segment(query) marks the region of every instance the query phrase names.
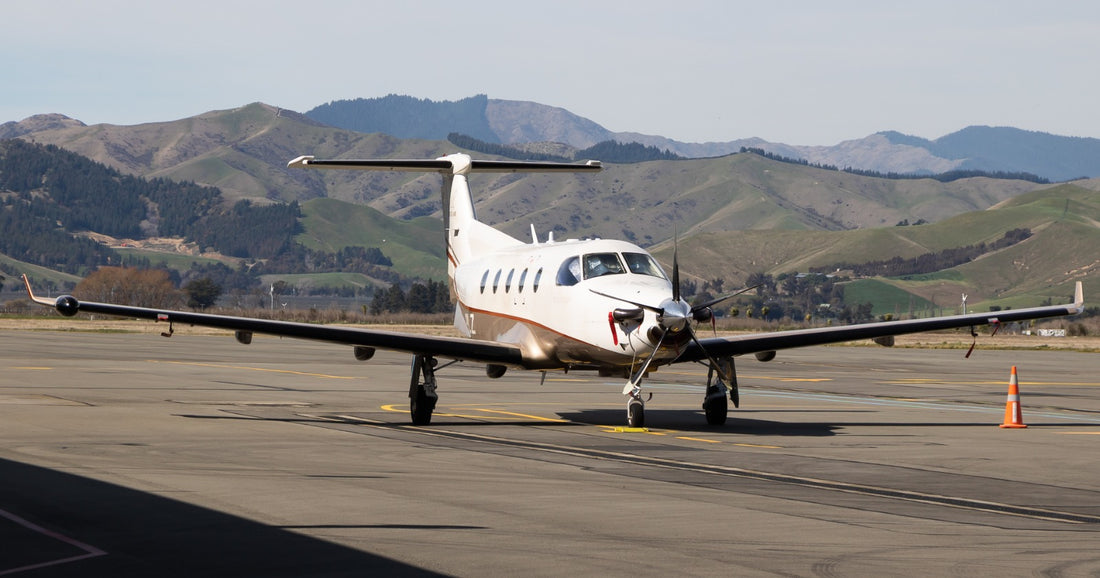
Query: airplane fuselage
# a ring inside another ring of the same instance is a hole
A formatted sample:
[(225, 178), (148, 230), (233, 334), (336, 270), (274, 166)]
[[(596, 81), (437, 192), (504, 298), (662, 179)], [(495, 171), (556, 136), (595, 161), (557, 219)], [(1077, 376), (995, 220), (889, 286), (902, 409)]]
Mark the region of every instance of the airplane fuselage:
[[(460, 332), (469, 337), (517, 345), (522, 349), (525, 369), (546, 369), (579, 366), (595, 366), (612, 372), (635, 366), (652, 351), (656, 341), (647, 329), (656, 325), (656, 313), (636, 307), (632, 303), (659, 305), (672, 294), (672, 286), (664, 272), (646, 251), (628, 241), (594, 239), (524, 244), (519, 243), (455, 266), (454, 285), (458, 303), (455, 322)], [(667, 340), (655, 361), (674, 359), (682, 343)], [(620, 321), (611, 318), (611, 312), (623, 308), (635, 310), (637, 317)], [(615, 299), (599, 293), (623, 298)]]

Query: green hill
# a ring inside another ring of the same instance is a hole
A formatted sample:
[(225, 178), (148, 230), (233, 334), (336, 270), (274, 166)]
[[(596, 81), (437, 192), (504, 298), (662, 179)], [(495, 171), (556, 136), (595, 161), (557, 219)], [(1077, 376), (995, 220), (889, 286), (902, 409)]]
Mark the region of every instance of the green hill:
[(369, 207), (355, 205), (332, 199), (315, 199), (302, 204), (304, 232), (295, 239), (307, 247), (332, 252), (350, 246), (377, 247), (394, 262), (394, 269), (406, 276), (429, 278), (440, 280), (446, 277), (446, 257), (443, 245), (443, 233), (441, 220), (425, 217), (405, 221), (391, 218)]
[[(970, 262), (935, 273), (877, 280), (939, 307), (956, 308), (965, 292), (971, 297), (968, 303), (1012, 307), (1032, 305), (1049, 298), (1058, 303), (1072, 295), (1073, 281), (1086, 280), (1086, 294), (1100, 292), (1100, 281), (1095, 280), (1100, 271), (1100, 192), (1068, 184), (1027, 193), (989, 210), (968, 212), (935, 224), (850, 231), (746, 231), (711, 233), (684, 238), (679, 243), (679, 259), (683, 274), (701, 281), (718, 277), (741, 284), (754, 271), (777, 275), (840, 263), (866, 262), (900, 256), (908, 259), (927, 253), (997, 240), (1005, 231), (1028, 227), (1033, 235), (1022, 243), (986, 254)], [(909, 297), (897, 295), (876, 304), (876, 313), (893, 312), (891, 305), (908, 307)], [(856, 289), (865, 283), (852, 283), (855, 293), (845, 296), (848, 301), (877, 293)], [(671, 263), (671, 247), (663, 246), (656, 254), (666, 265)]]

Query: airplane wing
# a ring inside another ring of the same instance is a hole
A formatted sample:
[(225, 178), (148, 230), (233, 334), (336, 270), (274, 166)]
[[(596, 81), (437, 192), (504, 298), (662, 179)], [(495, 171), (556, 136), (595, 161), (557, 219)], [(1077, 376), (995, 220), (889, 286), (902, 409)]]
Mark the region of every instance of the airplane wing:
[(740, 336), (700, 339), (698, 343), (691, 343), (676, 361), (698, 361), (706, 359), (708, 354), (712, 357), (723, 357), (865, 339), (870, 339), (937, 330), (1007, 323), (1049, 317), (1072, 315), (1082, 312), (1084, 308), (1082, 283), (1077, 281), (1074, 304), (1039, 307), (951, 316), (861, 324), (836, 327), (826, 327)]
[(242, 334), (258, 333), (398, 351), (414, 354), (427, 354), (451, 359), (516, 366), (522, 365), (522, 355), (519, 347), (470, 339), (422, 335), (356, 328), (249, 318), (81, 301), (71, 296), (64, 296), (53, 299), (34, 296), (27, 276), (22, 276), (29, 298), (36, 303), (54, 308), (63, 315), (72, 316), (79, 312), (145, 319), (169, 323), (219, 328), (238, 332), (238, 340), (242, 340)]

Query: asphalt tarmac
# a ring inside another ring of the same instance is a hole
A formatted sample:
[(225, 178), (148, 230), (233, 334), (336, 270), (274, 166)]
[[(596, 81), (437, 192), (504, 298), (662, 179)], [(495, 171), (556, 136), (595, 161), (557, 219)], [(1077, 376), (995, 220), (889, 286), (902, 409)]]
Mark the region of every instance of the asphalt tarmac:
[[(408, 426), (409, 356), (380, 352), (369, 362), (357, 362), (347, 347), (257, 336), (251, 346), (238, 345), (231, 336), (189, 335), (180, 327), (175, 336), (0, 331), (0, 576), (21, 576), (714, 575), (759, 576), (1100, 575), (1100, 354), (1065, 351), (963, 351), (834, 346), (785, 351), (770, 363), (738, 358), (741, 404), (724, 427), (706, 426), (701, 409), (706, 368), (695, 364), (663, 368), (648, 381), (647, 430), (626, 429), (622, 382), (585, 373), (515, 373), (490, 381), (480, 366), (456, 364), (438, 372), (441, 399), (430, 427)], [(1002, 429), (1010, 367), (1018, 366), (1024, 429)]]

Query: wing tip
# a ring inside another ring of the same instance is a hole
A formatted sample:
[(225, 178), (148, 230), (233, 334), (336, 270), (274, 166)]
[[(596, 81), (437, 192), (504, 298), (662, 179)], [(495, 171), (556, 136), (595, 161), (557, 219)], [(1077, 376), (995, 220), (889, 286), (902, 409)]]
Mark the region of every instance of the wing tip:
[(54, 307), (55, 302), (46, 298), (41, 298), (34, 295), (28, 276), (24, 272), (21, 276), (29, 299), (34, 302), (43, 305)]
[(295, 158), (288, 162), (287, 168), (305, 168), (316, 158), (312, 155), (302, 155)]

